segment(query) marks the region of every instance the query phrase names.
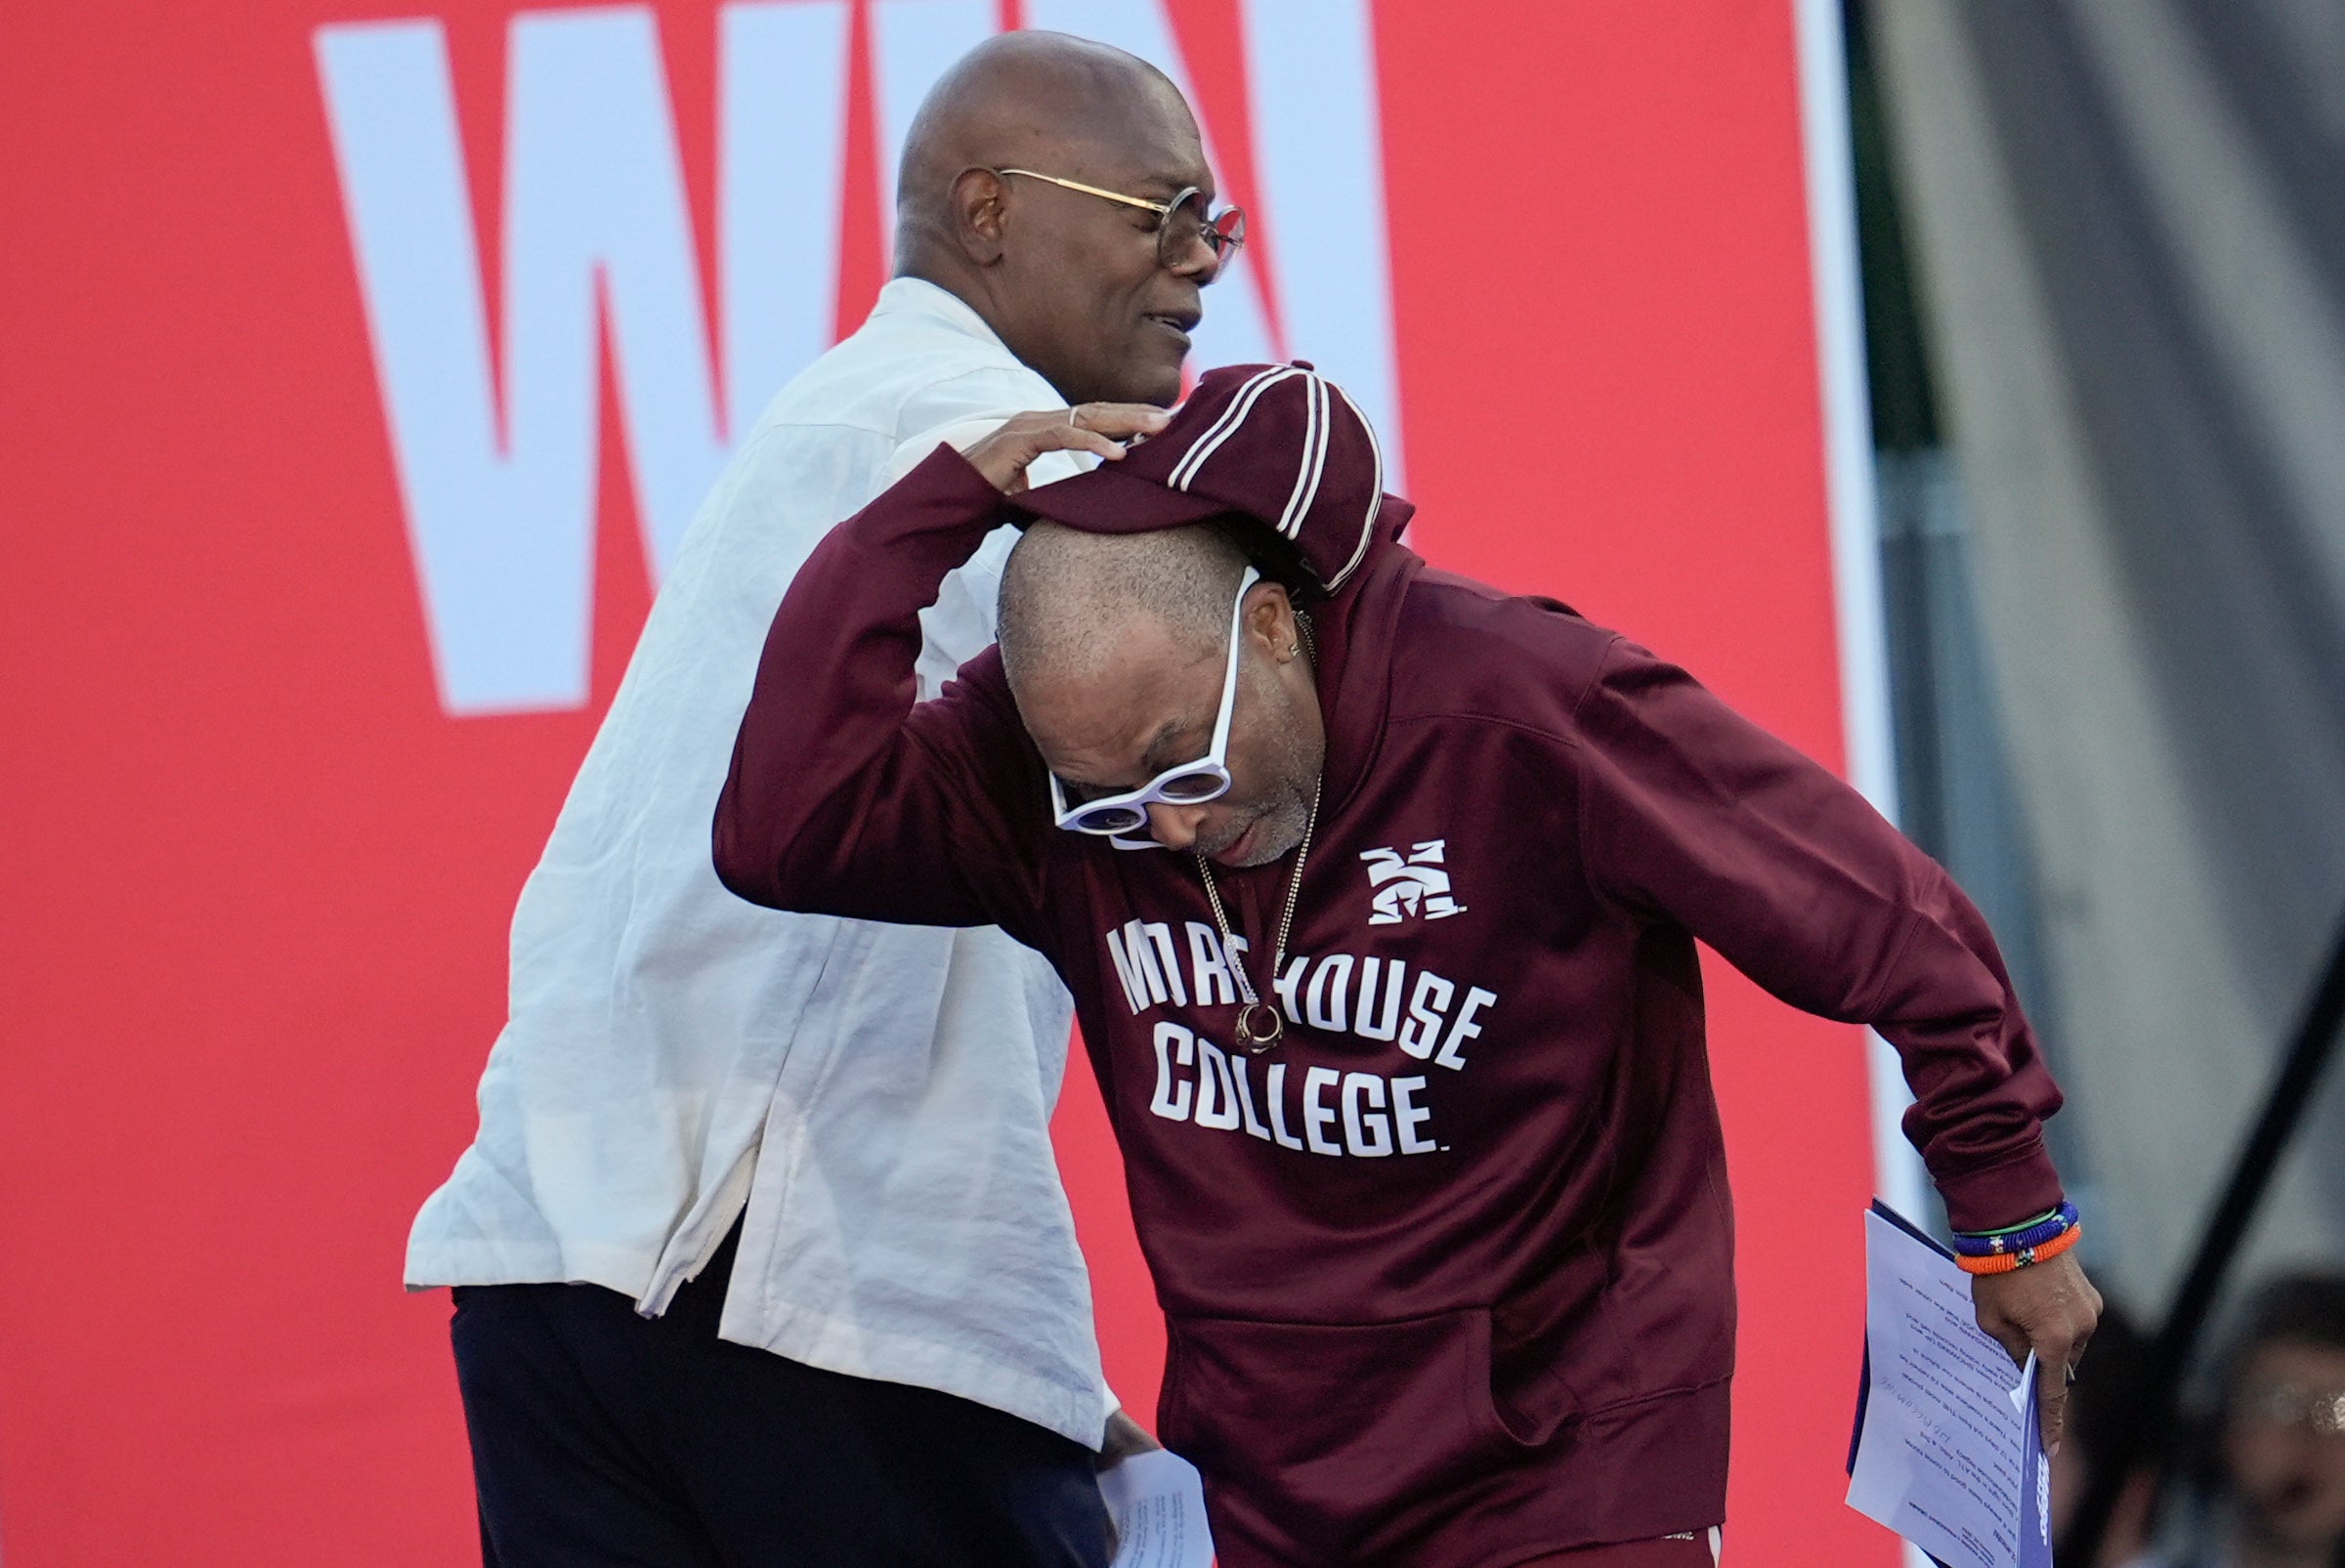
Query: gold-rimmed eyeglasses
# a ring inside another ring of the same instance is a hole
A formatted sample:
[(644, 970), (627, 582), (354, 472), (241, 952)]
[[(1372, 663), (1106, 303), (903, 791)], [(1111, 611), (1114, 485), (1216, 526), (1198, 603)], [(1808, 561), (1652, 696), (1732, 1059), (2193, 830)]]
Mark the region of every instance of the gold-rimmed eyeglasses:
[[(1246, 242), (1246, 216), (1242, 208), (1229, 206), (1210, 215), (1203, 211), (1198, 187), (1183, 188), (1169, 203), (1130, 195), (1060, 177), (1018, 168), (1002, 168), (989, 171), (997, 175), (1037, 179), (1057, 187), (1158, 214), (1156, 233), (1159, 263), (1170, 270), (1186, 264), (1194, 244), (1203, 243), (1210, 252), (1216, 272), (1234, 258)], [(1177, 216), (1187, 209), (1195, 215), (1185, 220)]]

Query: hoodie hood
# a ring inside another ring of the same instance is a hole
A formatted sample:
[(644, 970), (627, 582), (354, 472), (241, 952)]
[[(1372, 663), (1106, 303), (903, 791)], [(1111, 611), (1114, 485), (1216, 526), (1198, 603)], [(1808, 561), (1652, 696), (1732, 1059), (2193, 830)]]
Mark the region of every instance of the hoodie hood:
[(1316, 654), (1316, 683), (1328, 738), (1322, 772), (1324, 806), (1341, 812), (1370, 770), (1383, 736), (1390, 695), (1395, 628), (1408, 589), (1426, 568), (1423, 558), (1399, 540), (1415, 509), (1406, 499), (1386, 494), (1358, 567), (1337, 592), (1302, 606), (1311, 622)]

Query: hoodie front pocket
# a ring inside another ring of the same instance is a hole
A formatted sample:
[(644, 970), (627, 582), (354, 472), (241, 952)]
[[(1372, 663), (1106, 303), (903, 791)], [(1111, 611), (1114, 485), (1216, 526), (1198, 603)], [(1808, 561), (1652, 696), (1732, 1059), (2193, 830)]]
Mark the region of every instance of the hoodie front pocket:
[(1486, 1309), (1471, 1308), (1400, 1322), (1361, 1325), (1307, 1325), (1183, 1317), (1171, 1320), (1171, 1365), (1160, 1423), (1167, 1444), (1198, 1464), (1213, 1484), (1216, 1503), (1246, 1533), (1292, 1544), (1307, 1559), (1340, 1558), (1343, 1547), (1421, 1504), (1437, 1504), (1464, 1480), (1508, 1462), (1522, 1448), (1497, 1413), (1492, 1394), (1490, 1318)]

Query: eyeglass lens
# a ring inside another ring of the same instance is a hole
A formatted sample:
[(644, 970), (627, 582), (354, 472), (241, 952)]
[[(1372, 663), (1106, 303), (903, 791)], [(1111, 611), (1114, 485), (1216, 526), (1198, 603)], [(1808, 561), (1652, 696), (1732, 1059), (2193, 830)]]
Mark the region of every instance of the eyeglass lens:
[(1219, 792), (1222, 786), (1220, 778), (1215, 773), (1199, 772), (1176, 777), (1164, 783), (1160, 789), (1165, 799), (1176, 802), (1192, 802), (1211, 798)]
[[(1087, 830), (1124, 832), (1141, 826), (1147, 820), (1144, 808), (1117, 804), (1078, 809), (1074, 815), (1075, 826)], [(1164, 781), (1159, 787), (1161, 798), (1175, 803), (1197, 803), (1215, 798), (1224, 788), (1220, 775), (1210, 771), (1201, 770)]]
[(1243, 210), (1233, 206), (1208, 216), (1200, 193), (1191, 189), (1183, 191), (1158, 227), (1159, 260), (1166, 268), (1177, 268), (1189, 260), (1192, 245), (1202, 242), (1212, 254), (1215, 267), (1226, 266), (1244, 245), (1246, 222)]

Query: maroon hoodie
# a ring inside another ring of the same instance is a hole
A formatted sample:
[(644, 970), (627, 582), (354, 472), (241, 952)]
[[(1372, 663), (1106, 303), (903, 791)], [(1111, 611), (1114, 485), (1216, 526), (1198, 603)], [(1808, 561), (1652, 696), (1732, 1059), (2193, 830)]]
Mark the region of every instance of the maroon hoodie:
[[(717, 870), (740, 896), (780, 909), (939, 926), (995, 923), (1048, 955), (1069, 987), (1125, 1160), (1132, 1211), (1171, 1329), (1161, 1436), (1202, 1468), (1226, 1568), (1278, 1564), (1505, 1565), (1567, 1547), (1697, 1531), (1723, 1520), (1735, 1316), (1727, 1171), (1706, 1059), (1697, 937), (1790, 1004), (1878, 1028), (1898, 1049), (1919, 1101), (1905, 1122), (1961, 1228), (1995, 1228), (2054, 1207), (2061, 1195), (2039, 1126), (2059, 1102), (1983, 919), (1947, 877), (1835, 777), (1742, 719), (1679, 669), (1551, 601), (1510, 596), (1432, 569), (1396, 540), (1407, 504), (1389, 499), (1341, 592), (1315, 607), (1318, 683), (1328, 733), (1322, 802), (1276, 996), (1289, 1022), (1282, 1044), (1258, 1058), (1231, 1050), (1236, 995), (1196, 863), (1188, 855), (1128, 851), (1052, 826), (1045, 775), (991, 650), (934, 700), (916, 703), (917, 614), (1002, 517), (1003, 498), (955, 451), (945, 447), (830, 535), (799, 572), (773, 624), (715, 825)], [(1215, 875), (1262, 986), (1293, 860)]]

